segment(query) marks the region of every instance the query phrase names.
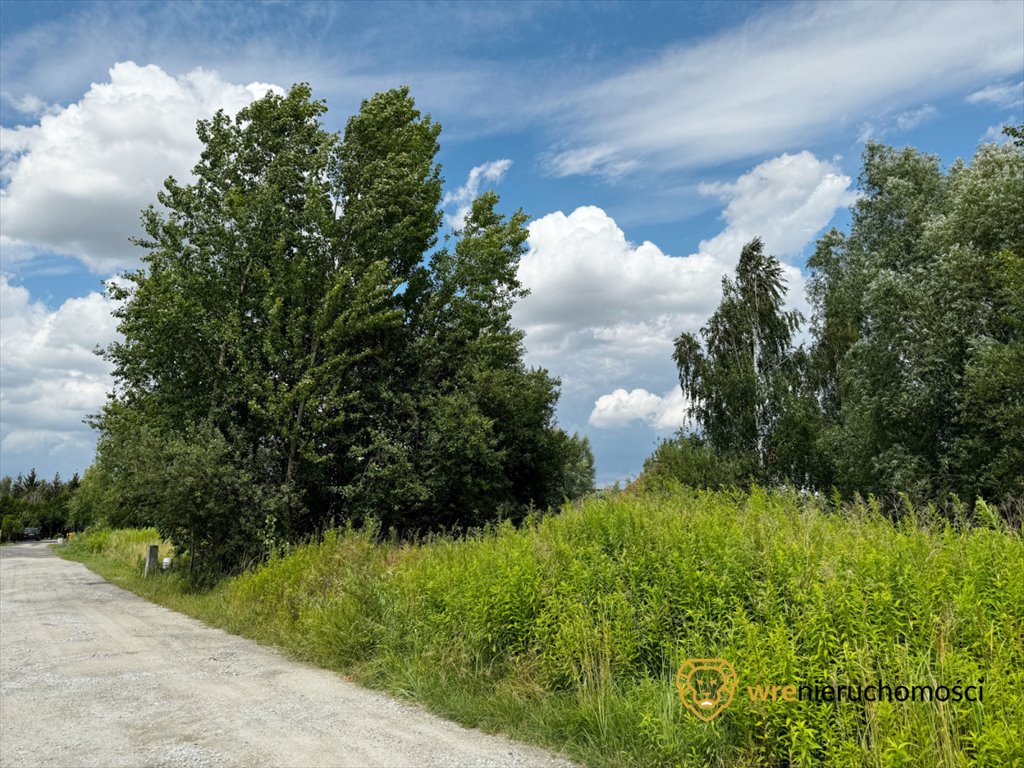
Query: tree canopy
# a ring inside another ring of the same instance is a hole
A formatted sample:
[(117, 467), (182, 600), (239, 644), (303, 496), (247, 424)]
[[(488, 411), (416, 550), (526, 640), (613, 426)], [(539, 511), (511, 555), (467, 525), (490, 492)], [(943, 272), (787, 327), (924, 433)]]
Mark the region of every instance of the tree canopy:
[(681, 387), (690, 404), (690, 416), (702, 425), (709, 446), (724, 454), (750, 453), (760, 468), (764, 469), (769, 441), (779, 417), (780, 401), (786, 386), (786, 365), (793, 332), (799, 324), (799, 313), (783, 310), (785, 286), (779, 261), (765, 253), (761, 239), (754, 239), (741, 251), (735, 278), (722, 277), (722, 303), (699, 333), (706, 349), (693, 334), (683, 333), (675, 341), (674, 359), (678, 367)]
[(553, 422), (559, 382), (523, 363), (522, 333), (511, 326), (510, 308), (525, 292), (515, 276), (525, 246), (527, 216), (520, 210), (505, 216), (493, 191), (475, 199), (461, 231), (440, 243), (442, 178), (436, 158), (441, 127), (418, 111), (406, 87), (368, 98), (340, 136), (322, 127), (326, 106), (302, 83), (283, 95), (269, 93), (231, 118), (222, 112), (197, 124), (203, 150), (190, 184), (167, 179), (155, 205), (144, 211), (143, 267), (109, 284), (123, 340), (106, 350), (115, 367), (116, 392), (96, 422), (101, 432), (97, 463), (86, 479), (97, 491), (113, 488), (114, 515), (150, 520), (204, 568), (223, 572), (264, 554), (268, 543), (291, 540), (335, 523), (374, 517), (399, 532), (476, 525), (561, 501), (567, 489), (576, 494), (593, 484), (586, 442), (563, 434)]
[[(912, 148), (898, 149), (871, 142), (866, 148), (849, 234), (834, 229), (821, 237), (809, 262), (808, 294), (813, 310), (810, 345), (792, 348), (797, 315), (783, 310), (784, 291), (777, 260), (763, 255), (759, 239), (743, 248), (735, 279), (724, 279), (722, 303), (698, 337), (685, 333), (677, 337), (674, 357), (697, 429), (697, 442), (724, 458), (752, 468), (751, 477), (828, 490), (938, 498), (952, 494), (1000, 499), (1024, 494), (1024, 254), (1024, 141), (981, 145), (970, 164), (958, 161), (944, 173), (937, 158)], [(692, 437), (674, 451), (693, 451)]]
[(76, 519), (74, 504), (82, 482), (77, 474), (65, 482), (58, 472), (51, 481), (40, 477), (34, 468), (26, 474), (20, 474), (15, 477), (7, 476), (0, 478), (0, 541), (10, 541), (20, 537), (25, 527), (39, 528), (43, 537), (57, 536), (88, 523)]

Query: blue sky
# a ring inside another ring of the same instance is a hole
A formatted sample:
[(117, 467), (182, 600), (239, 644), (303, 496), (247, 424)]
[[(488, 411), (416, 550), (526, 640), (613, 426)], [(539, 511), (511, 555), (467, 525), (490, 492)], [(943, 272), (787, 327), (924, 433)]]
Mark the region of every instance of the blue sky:
[(184, 180), (199, 151), (193, 123), (221, 107), (233, 112), (268, 89), (306, 80), (328, 104), (327, 127), (340, 130), (363, 97), (407, 83), (421, 108), (443, 124), (442, 153), (450, 223), (471, 195), (493, 187), (509, 212), (520, 206), (534, 218), (520, 277), (533, 293), (516, 308), (515, 322), (526, 331), (527, 361), (546, 367), (564, 382), (558, 420), (592, 438), (601, 483), (634, 476), (658, 440), (682, 425), (684, 406), (670, 359), (672, 337), (699, 327), (718, 303), (720, 277), (732, 269), (743, 242), (759, 234), (786, 265), (793, 306), (806, 309), (803, 292), (805, 256), (823, 229), (847, 224), (864, 143), (870, 138), (934, 152), (947, 164), (998, 136), (999, 125), (1020, 121), (1024, 96), (1024, 3), (918, 3), (518, 3), (22, 3), (0, 3), (0, 123), (3, 127), (0, 214), (0, 473), (82, 471), (91, 460), (95, 437), (80, 420), (100, 408), (111, 385), (108, 366), (91, 351), (116, 337), (100, 281), (139, 263), (127, 239), (137, 232), (138, 215), (169, 173)]

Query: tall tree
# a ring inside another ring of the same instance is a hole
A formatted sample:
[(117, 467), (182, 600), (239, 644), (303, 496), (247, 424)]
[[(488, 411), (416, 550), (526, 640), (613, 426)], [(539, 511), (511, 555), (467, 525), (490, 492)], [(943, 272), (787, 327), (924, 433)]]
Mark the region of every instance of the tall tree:
[(571, 460), (579, 465), (578, 449), (553, 425), (558, 383), (542, 371), (527, 371), (522, 362), (522, 334), (511, 326), (509, 309), (523, 292), (515, 275), (526, 241), (525, 214), (500, 215), (493, 192), (478, 198), (453, 249), (439, 247), (441, 176), (436, 157), (440, 127), (418, 111), (405, 88), (366, 99), (341, 138), (323, 129), (324, 103), (312, 99), (308, 86), (298, 84), (286, 95), (269, 94), (230, 118), (221, 112), (198, 126), (204, 148), (189, 185), (169, 178), (158, 198), (163, 208), (144, 212), (143, 268), (110, 285), (124, 339), (107, 350), (117, 376), (117, 393), (97, 422), (102, 430), (98, 464), (86, 479), (90, 498), (110, 499), (102, 484), (111, 483), (119, 510), (148, 510), (164, 532), (216, 571), (248, 561), (256, 543), (308, 534), (335, 520), (375, 517), (400, 530), (476, 524), (503, 514), (521, 514), (529, 505), (554, 503)]
[(765, 254), (762, 241), (757, 238), (743, 247), (734, 278), (723, 277), (721, 304), (700, 332), (700, 339), (688, 332), (676, 337), (674, 355), (684, 396), (690, 401), (689, 414), (699, 426), (709, 445), (722, 454), (751, 454), (762, 473), (769, 470), (768, 446), (781, 413), (781, 403), (792, 383), (790, 368), (791, 341), (800, 319), (798, 312), (784, 310), (785, 287), (781, 266), (775, 257)]
[(947, 493), (1000, 495), (1020, 491), (1021, 472), (1009, 469), (1024, 452), (1021, 402), (1024, 380), (1015, 364), (1020, 352), (1020, 261), (1024, 254), (1024, 156), (1020, 147), (983, 145), (970, 165), (958, 161), (943, 175), (938, 159), (909, 148), (900, 150), (873, 143), (866, 148), (860, 184), (863, 195), (854, 208), (850, 235), (832, 232), (821, 240), (811, 261), (810, 297), (815, 308), (812, 371), (829, 424), (818, 443), (834, 459), (842, 489), (933, 496)]

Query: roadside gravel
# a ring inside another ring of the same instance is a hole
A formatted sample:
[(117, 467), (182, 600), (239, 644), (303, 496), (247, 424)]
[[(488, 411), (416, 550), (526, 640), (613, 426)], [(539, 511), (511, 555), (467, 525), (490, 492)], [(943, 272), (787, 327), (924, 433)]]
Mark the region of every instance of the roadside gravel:
[(456, 725), (408, 704), (344, 681), (337, 674), (290, 660), (282, 654), (151, 603), (106, 582), (80, 564), (57, 558), (44, 543), (25, 543), (0, 548), (0, 767), (30, 766), (196, 766), (292, 766), (304, 768), (319, 766), (570, 768), (572, 764), (539, 749)]

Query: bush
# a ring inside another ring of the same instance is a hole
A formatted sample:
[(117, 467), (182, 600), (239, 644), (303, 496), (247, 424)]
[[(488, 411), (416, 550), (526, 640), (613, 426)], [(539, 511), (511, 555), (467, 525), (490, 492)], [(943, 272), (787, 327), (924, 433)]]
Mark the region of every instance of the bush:
[(22, 531), (22, 525), (20, 517), (13, 514), (4, 514), (0, 523), (0, 541), (7, 542), (15, 540)]
[(640, 485), (655, 487), (676, 483), (694, 488), (718, 490), (733, 487), (749, 486), (752, 481), (755, 467), (752, 457), (725, 456), (719, 455), (695, 436), (680, 435), (672, 439), (664, 440), (650, 457), (645, 460)]
[[(516, 528), (507, 523), (462, 540), (439, 536), (419, 543), (377, 542), (375, 529), (330, 531), (322, 542), (295, 548), (254, 571), (223, 582), (188, 608), (206, 619), (267, 642), (279, 643), (304, 658), (427, 702), (444, 714), (568, 750), (593, 765), (622, 766), (1015, 765), (1024, 760), (1024, 614), (1024, 540), (982, 504), (957, 527), (913, 508), (897, 523), (869, 504), (822, 508), (798, 493), (677, 490), (594, 499)], [(818, 681), (920, 685), (985, 679), (984, 703), (766, 703), (750, 701), (744, 686)], [(673, 683), (684, 658), (726, 657), (740, 674), (740, 693), (722, 717), (707, 725), (683, 709)]]

